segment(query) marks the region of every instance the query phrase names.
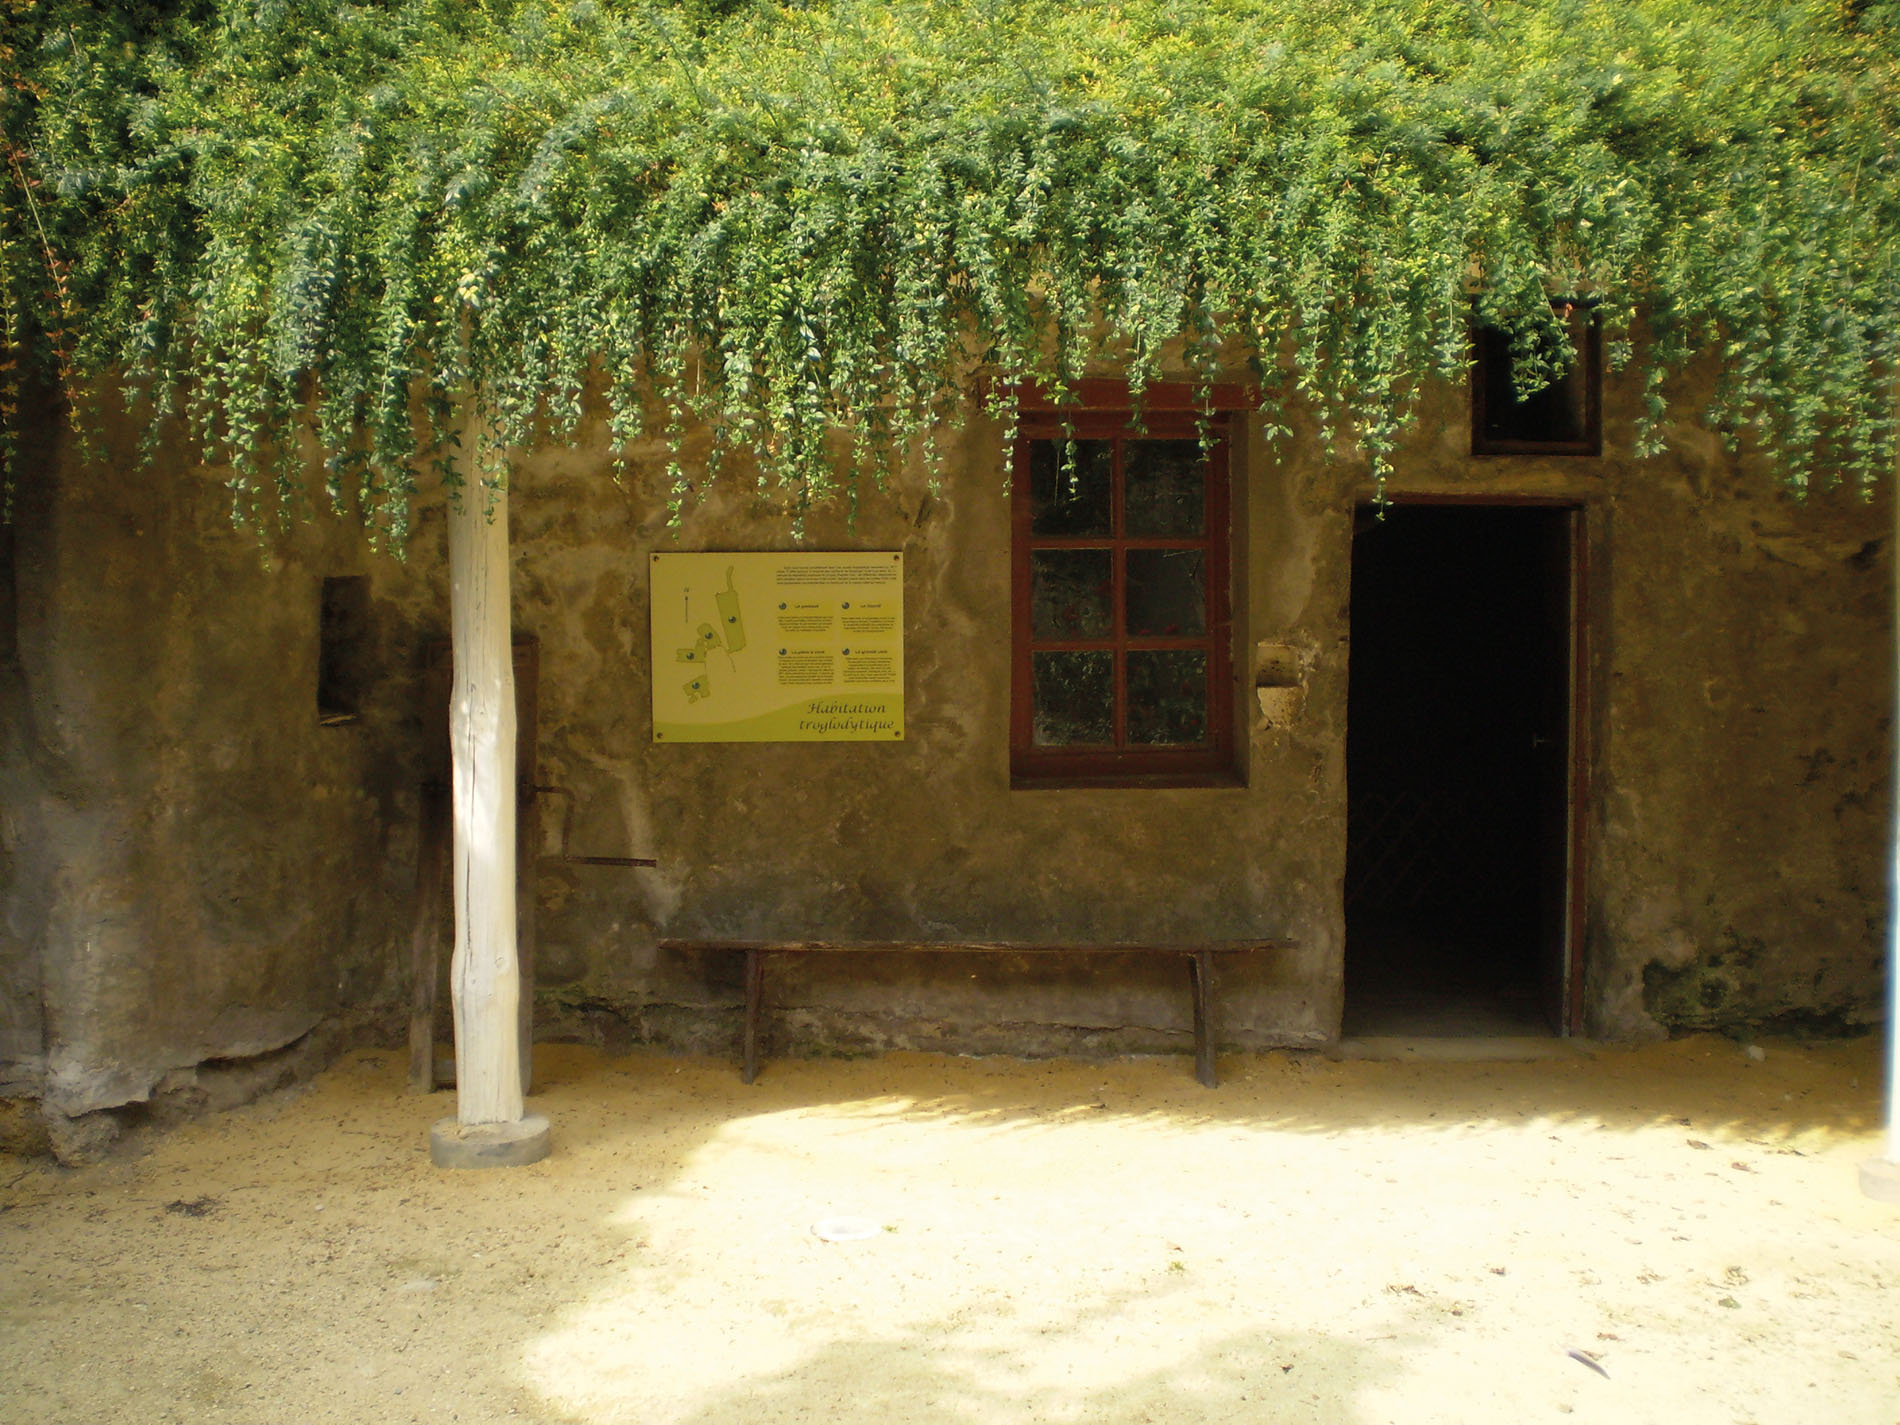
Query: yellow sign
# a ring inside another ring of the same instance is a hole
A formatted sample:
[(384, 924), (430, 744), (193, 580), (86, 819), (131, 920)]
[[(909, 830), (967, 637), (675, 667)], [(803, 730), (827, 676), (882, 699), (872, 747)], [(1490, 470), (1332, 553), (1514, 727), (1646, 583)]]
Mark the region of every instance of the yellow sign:
[(902, 553), (801, 553), (745, 552), (652, 554), (650, 632), (654, 741), (890, 741), (903, 738)]

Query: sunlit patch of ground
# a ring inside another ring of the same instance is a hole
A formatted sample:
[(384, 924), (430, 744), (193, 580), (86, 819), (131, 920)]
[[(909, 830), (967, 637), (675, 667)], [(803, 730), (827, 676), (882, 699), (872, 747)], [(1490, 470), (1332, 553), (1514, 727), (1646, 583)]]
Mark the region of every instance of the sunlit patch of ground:
[[(1701, 1039), (1536, 1063), (1342, 1062), (1289, 1054), (1224, 1058), (1221, 1089), (1201, 1089), (1182, 1060), (1029, 1063), (902, 1054), (847, 1062), (773, 1061), (750, 1089), (727, 1063), (541, 1047), (538, 1108), (555, 1122), (556, 1155), (531, 1169), (450, 1175), (429, 1166), (425, 1130), (450, 1102), (406, 1097), (396, 1054), (355, 1054), (311, 1087), (182, 1129), (138, 1159), (71, 1173), (19, 1162), (0, 1170), (0, 1422), (473, 1422), (1098, 1422), (1517, 1422), (1552, 1419), (1896, 1425), (1900, 1410), (1900, 1211), (1860, 1197), (1855, 1167), (1877, 1150), (1879, 1044), (1767, 1044), (1759, 1063), (1725, 1040)], [(825, 1242), (812, 1226), (845, 1215), (877, 1227), (864, 1241)]]

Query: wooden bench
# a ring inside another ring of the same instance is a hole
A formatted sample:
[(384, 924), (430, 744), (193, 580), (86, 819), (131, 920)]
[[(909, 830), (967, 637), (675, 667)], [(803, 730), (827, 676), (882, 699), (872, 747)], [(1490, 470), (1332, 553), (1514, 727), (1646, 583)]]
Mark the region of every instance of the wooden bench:
[(745, 1011), (742, 1058), (743, 1082), (752, 1084), (757, 1074), (765, 960), (774, 955), (859, 954), (967, 954), (1032, 957), (1075, 955), (1114, 955), (1164, 957), (1186, 962), (1192, 1003), (1196, 1075), (1202, 1084), (1215, 1088), (1215, 961), (1224, 956), (1292, 949), (1293, 941), (1273, 939), (1180, 943), (1090, 942), (1077, 943), (761, 940), (667, 938), (657, 942), (666, 951), (743, 953), (745, 957)]

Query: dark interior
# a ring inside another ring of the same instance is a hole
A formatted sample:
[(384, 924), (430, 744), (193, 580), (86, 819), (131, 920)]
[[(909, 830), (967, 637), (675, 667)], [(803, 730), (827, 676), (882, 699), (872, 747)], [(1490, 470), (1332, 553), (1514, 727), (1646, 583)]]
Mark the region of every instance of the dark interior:
[(326, 723), (350, 721), (360, 715), (367, 684), (367, 656), (369, 644), (369, 581), (367, 576), (325, 577), (321, 587), (317, 696), (319, 720)]
[(1508, 336), (1499, 330), (1486, 328), (1478, 333), (1478, 376), (1483, 385), (1482, 416), (1479, 430), (1482, 444), (1510, 447), (1520, 445), (1568, 445), (1590, 441), (1586, 370), (1582, 356), (1558, 379), (1520, 399), (1515, 388)]
[(1556, 308), (1567, 333), (1567, 350), (1557, 350), (1555, 332), (1530, 333), (1531, 349), (1523, 354), (1534, 366), (1541, 356), (1544, 374), (1560, 369), (1564, 374), (1519, 398), (1511, 337), (1500, 329), (1484, 327), (1474, 332), (1474, 362), (1472, 376), (1472, 452), (1474, 456), (1525, 454), (1595, 456), (1601, 453), (1601, 330), (1590, 311), (1566, 302)]
[(1352, 554), (1345, 1033), (1351, 1034), (1541, 1035), (1557, 1028), (1564, 902), (1569, 640), (1568, 511), (1544, 507), (1398, 505), (1360, 512)]

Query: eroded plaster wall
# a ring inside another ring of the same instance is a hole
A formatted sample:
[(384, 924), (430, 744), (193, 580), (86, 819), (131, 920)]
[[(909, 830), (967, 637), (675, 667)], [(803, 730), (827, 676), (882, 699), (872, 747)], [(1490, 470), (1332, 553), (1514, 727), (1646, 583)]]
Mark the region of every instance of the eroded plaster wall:
[(1623, 1039), (1683, 1028), (1849, 1032), (1881, 1018), (1891, 784), (1894, 584), (1891, 490), (1870, 500), (1848, 489), (1790, 496), (1763, 462), (1734, 456), (1694, 420), (1698, 389), (1679, 390), (1661, 456), (1636, 462), (1634, 393), (1613, 381), (1606, 388), (1603, 458), (1469, 458), (1466, 417), (1456, 392), (1441, 392), (1399, 464), (1394, 495), (1563, 499), (1584, 509), (1587, 719), (1584, 1027), (1587, 1032)]
[(1598, 1023), (1614, 1028), (1648, 1015), (1670, 1027), (1716, 1028), (1755, 1023), (1828, 1032), (1879, 1018), (1886, 925), (1893, 668), (1891, 507), (1884, 497), (1875, 509), (1840, 491), (1801, 503), (1721, 478), (1723, 460), (1701, 433), (1680, 430), (1673, 469), (1621, 481), (1610, 517), (1610, 653), (1598, 805), (1603, 867), (1594, 884)]
[(84, 457), (68, 436), (24, 461), (13, 535), (13, 651), (6, 672), (7, 776), (5, 918), (13, 963), (32, 962), (37, 995), (22, 1005), (23, 975), (7, 974), (8, 1023), (37, 1021), (41, 1042), (31, 1058), (10, 1047), (13, 1091), (39, 1095), (60, 1143), (77, 1153), (117, 1121), (107, 1111), (242, 1095), (305, 1067), (342, 1024), (391, 1002), (414, 856), (414, 751), (413, 613), (381, 618), (357, 654), (375, 667), (375, 695), (357, 723), (320, 726), (315, 698), (320, 588), (325, 575), (360, 572), (381, 585), (414, 586), (418, 575), (368, 553), (358, 532), (327, 520), (267, 541), (233, 529), (218, 475), (164, 457), (142, 468), (126, 431), (109, 430), (98, 453)]
[[(605, 450), (589, 442), (531, 458), (517, 487), (517, 617), (542, 638), (543, 775), (577, 792), (576, 850), (658, 856), (654, 872), (543, 865), (541, 989), (550, 1024), (724, 1047), (738, 990), (736, 965), (655, 951), (662, 936), (993, 938), (1291, 936), (1299, 951), (1231, 974), (1227, 1038), (1250, 1045), (1323, 1043), (1339, 1029), (1352, 514), (1372, 490), (1304, 432), (1276, 453), (1247, 436), (1236, 599), (1244, 626), (1236, 696), (1248, 726), (1244, 786), (1219, 789), (1011, 791), (1007, 781), (1008, 523), (1000, 434), (980, 421), (956, 436), (940, 491), (915, 474), (867, 504), (856, 525), (818, 520), (809, 547), (905, 550), (910, 729), (902, 746), (652, 746), (646, 704), (645, 553), (653, 549), (790, 547), (783, 515), (726, 486), (668, 529), (658, 490), (601, 482)], [(1630, 1038), (1682, 1027), (1855, 1027), (1879, 1012), (1891, 651), (1889, 507), (1840, 491), (1794, 500), (1687, 420), (1668, 428), (1665, 455), (1636, 463), (1630, 393), (1611, 387), (1603, 458), (1471, 458), (1463, 392), (1439, 391), (1396, 466), (1394, 498), (1540, 499), (1579, 506), (1585, 530), (1586, 825), (1583, 1021), (1589, 1032)], [(775, 968), (775, 996), (807, 1045), (943, 1044), (964, 1048), (1179, 1047), (1186, 1029), (1186, 997), (1164, 975), (1123, 964), (1008, 971), (879, 960)], [(1266, 727), (1249, 695), (1269, 660), (1292, 664), (1305, 699), (1290, 727)]]
[[(573, 853), (658, 858), (653, 870), (568, 864), (557, 857), (561, 803), (544, 797), (536, 901), (541, 1031), (730, 1052), (741, 992), (730, 958), (658, 950), (662, 937), (1101, 938), (1292, 937), (1297, 950), (1228, 971), (1224, 1039), (1241, 1046), (1324, 1044), (1341, 1023), (1350, 574), (1354, 509), (1372, 494), (1356, 467), (1301, 430), (1277, 452), (1243, 430), (1236, 455), (1236, 700), (1246, 727), (1241, 784), (1217, 788), (1013, 790), (1008, 785), (1009, 525), (1001, 432), (982, 419), (949, 433), (942, 483), (908, 470), (858, 512), (818, 511), (803, 547), (905, 551), (907, 734), (902, 744), (654, 745), (649, 724), (646, 559), (652, 550), (793, 548), (785, 512), (736, 480), (714, 485), (669, 526), (661, 449), (644, 447), (617, 481), (602, 426), (524, 458), (514, 484), (515, 624), (539, 639), (539, 780), (574, 794)], [(219, 476), (168, 457), (142, 470), (117, 432), (99, 457), (48, 436), (27, 463), (12, 539), (11, 653), (0, 664), (5, 894), (0, 969), (8, 1092), (39, 1093), (61, 1121), (204, 1088), (224, 1065), (285, 1063), (341, 1024), (397, 1025), (403, 1001), (424, 741), (420, 651), (447, 628), (440, 497), (423, 498), (405, 563), (371, 554), (348, 525), (325, 519), (266, 544), (231, 529)], [(1888, 506), (1830, 494), (1795, 503), (1689, 423), (1671, 428), (1664, 457), (1633, 463), (1628, 395), (1611, 387), (1602, 460), (1471, 459), (1462, 392), (1438, 392), (1396, 469), (1394, 495), (1559, 499), (1584, 508), (1589, 566), (1586, 1025), (1607, 1036), (1770, 1023), (1852, 1027), (1878, 1015), (1892, 649)], [(776, 966), (772, 999), (802, 1045), (824, 1051), (896, 1045), (1024, 1052), (1186, 1049), (1190, 1006), (1173, 968), (1113, 960), (1006, 966), (895, 957)], [(324, 727), (315, 714), (321, 580), (345, 574), (369, 580), (358, 718)], [(1268, 727), (1251, 696), (1267, 665), (1303, 695), (1290, 724)]]
[[(38, 1092), (44, 1077), (44, 1023), (41, 984), (43, 898), (34, 892), (47, 875), (37, 862), (38, 771), (31, 756), (33, 711), (20, 658), (16, 524), (26, 522), (29, 491), (16, 496), (14, 522), (0, 526), (0, 886), (6, 889), (0, 907), (0, 1101)], [(21, 443), (23, 456), (41, 459), (46, 434), (30, 427)], [(8, 1142), (16, 1135), (10, 1130), (4, 1136)]]
[[(1287, 731), (1254, 730), (1245, 785), (1218, 788), (1011, 790), (1008, 783), (1009, 529), (1000, 432), (982, 421), (948, 437), (948, 475), (937, 490), (916, 470), (864, 505), (854, 526), (833, 512), (812, 523), (807, 546), (905, 552), (907, 728), (901, 744), (653, 744), (648, 706), (646, 560), (649, 550), (792, 548), (785, 516), (730, 483), (669, 528), (654, 492), (619, 488), (599, 478), (603, 451), (588, 444), (532, 457), (516, 486), (517, 620), (541, 639), (541, 776), (576, 793), (574, 852), (657, 857), (650, 872), (544, 863), (540, 879), (540, 981), (551, 1002), (635, 1033), (686, 1034), (694, 1042), (728, 1044), (739, 981), (731, 958), (656, 951), (658, 938), (716, 936), (946, 940), (1176, 939), (1293, 936), (1297, 951), (1228, 970), (1227, 1032), (1244, 1043), (1322, 1044), (1337, 1023), (1342, 812), (1319, 794), (1341, 778), (1337, 716), (1324, 711)], [(1037, 1052), (1070, 1046), (1180, 1048), (1189, 1041), (1189, 1000), (1177, 965), (1069, 962), (995, 971), (977, 962), (885, 959), (774, 965), (774, 995), (809, 1041), (859, 1047), (901, 1043)], [(1239, 601), (1249, 638), (1294, 644), (1312, 658), (1318, 705), (1343, 707), (1343, 669), (1318, 657), (1313, 545), (1326, 526), (1349, 527), (1348, 512), (1307, 509), (1277, 488), (1248, 508), (1265, 552)]]

